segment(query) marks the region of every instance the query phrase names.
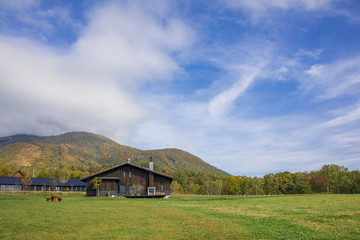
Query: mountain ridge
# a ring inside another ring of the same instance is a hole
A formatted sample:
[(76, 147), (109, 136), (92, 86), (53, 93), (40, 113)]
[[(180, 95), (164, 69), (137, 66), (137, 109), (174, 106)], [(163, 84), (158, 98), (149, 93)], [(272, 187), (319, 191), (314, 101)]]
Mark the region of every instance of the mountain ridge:
[(124, 162), (129, 158), (133, 163), (145, 166), (148, 162), (150, 157), (153, 157), (155, 166), (161, 171), (185, 170), (212, 173), (220, 175), (229, 175), (228, 173), (209, 164), (193, 154), (177, 148), (170, 148), (150, 150), (142, 150), (128, 146), (122, 145), (107, 137), (97, 134), (86, 132), (68, 132), (60, 135), (48, 136), (41, 136), (21, 134), (0, 138), (0, 164), (4, 165), (9, 164), (16, 164), (20, 166), (33, 167), (51, 167), (60, 168), (67, 167), (72, 165), (86, 167), (105, 165), (112, 165)]

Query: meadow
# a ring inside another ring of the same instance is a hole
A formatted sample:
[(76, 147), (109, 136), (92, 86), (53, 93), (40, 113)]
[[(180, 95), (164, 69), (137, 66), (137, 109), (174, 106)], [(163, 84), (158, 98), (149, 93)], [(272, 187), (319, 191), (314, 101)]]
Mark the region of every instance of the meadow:
[(169, 199), (130, 199), (97, 197), (88, 197), (78, 194), (65, 194), (63, 202), (48, 202), (44, 199), (54, 193), (28, 194), (24, 199), (22, 193), (6, 192), (0, 192), (0, 239), (360, 239), (360, 195), (342, 195), (330, 194), (265, 196), (249, 197), (241, 196), (235, 197), (173, 196)]

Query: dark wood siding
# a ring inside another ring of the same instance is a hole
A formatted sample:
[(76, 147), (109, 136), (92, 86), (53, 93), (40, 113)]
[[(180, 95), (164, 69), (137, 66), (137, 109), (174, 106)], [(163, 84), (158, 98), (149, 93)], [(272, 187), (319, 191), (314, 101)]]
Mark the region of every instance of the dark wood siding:
[(137, 167), (131, 164), (124, 164), (120, 166), (112, 169), (106, 170), (86, 179), (87, 185), (87, 196), (96, 196), (96, 190), (94, 190), (92, 182), (94, 177), (102, 179), (100, 186), (100, 195), (103, 196), (107, 195), (109, 193), (112, 195), (127, 195), (131, 194), (131, 190), (133, 185), (140, 185), (142, 189), (141, 194), (146, 196), (148, 187), (155, 187), (157, 192), (163, 190), (162, 192), (168, 191), (169, 192), (172, 179), (168, 177), (163, 176), (145, 169)]

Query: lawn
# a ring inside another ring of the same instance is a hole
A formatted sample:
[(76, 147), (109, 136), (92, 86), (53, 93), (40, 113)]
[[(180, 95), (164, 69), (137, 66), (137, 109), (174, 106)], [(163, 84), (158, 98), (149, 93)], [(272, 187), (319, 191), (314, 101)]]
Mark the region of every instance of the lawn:
[(24, 199), (21, 193), (0, 192), (0, 239), (360, 239), (360, 195), (298, 195), (276, 196), (246, 197), (195, 197), (175, 196), (168, 199), (127, 199), (99, 197), (86, 197), (82, 195), (65, 195), (63, 202), (46, 202), (45, 198), (50, 194), (30, 194)]

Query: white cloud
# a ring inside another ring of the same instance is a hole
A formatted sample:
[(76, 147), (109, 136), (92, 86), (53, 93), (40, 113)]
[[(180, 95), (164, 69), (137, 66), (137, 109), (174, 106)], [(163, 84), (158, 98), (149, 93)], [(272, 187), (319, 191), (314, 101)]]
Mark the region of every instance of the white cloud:
[[(348, 150), (339, 145), (348, 144), (350, 137), (335, 137), (338, 133), (315, 127), (321, 123), (321, 119), (310, 115), (298, 115), (279, 117), (241, 118), (231, 115), (215, 118), (208, 113), (206, 103), (189, 101), (185, 102), (172, 98), (165, 102), (161, 102), (163, 98), (159, 98), (156, 104), (161, 111), (153, 121), (139, 125), (134, 135), (133, 141), (139, 144), (139, 147), (149, 149), (158, 148), (175, 147), (183, 149), (192, 153), (230, 173), (247, 175), (252, 174), (259, 176), (267, 173), (279, 171), (307, 171), (320, 168), (324, 164), (328, 163), (330, 158), (334, 163), (341, 163)], [(345, 157), (353, 164), (360, 158), (352, 157)]]
[[(130, 4), (126, 5), (108, 4), (93, 11), (89, 24), (83, 30), (76, 42), (68, 49), (56, 49), (28, 40), (20, 38), (0, 37), (0, 97), (1, 101), (0, 112), (10, 118), (0, 118), (0, 124), (7, 124), (7, 128), (0, 131), (0, 135), (8, 135), (21, 132), (45, 135), (74, 130), (86, 130), (101, 133), (124, 143), (128, 142), (134, 125), (148, 118), (148, 109), (141, 104), (135, 96), (139, 88), (149, 81), (169, 81), (181, 68), (174, 58), (174, 54), (191, 44), (191, 29), (179, 20), (175, 19), (161, 19)], [(11, 124), (8, 119), (16, 119)], [(51, 15), (56, 13), (47, 13)]]
[(301, 83), (303, 88), (309, 90), (314, 90), (317, 92), (318, 98), (323, 99), (327, 99), (334, 98), (345, 95), (354, 96), (358, 95), (359, 91), (358, 91), (360, 83), (360, 57), (353, 57), (355, 58), (345, 59), (339, 60), (332, 63), (324, 64), (319, 65), (319, 64), (314, 65), (309, 69), (305, 71), (306, 75), (301, 79), (299, 79)]
[(303, 9), (308, 11), (320, 9), (327, 8), (331, 2), (331, 0), (320, 0), (316, 1), (308, 0), (297, 0), (293, 1), (283, 0), (269, 0), (265, 1), (261, 0), (255, 0), (251, 1), (243, 0), (227, 0), (226, 3), (229, 7), (236, 8), (242, 8), (247, 9), (253, 11), (265, 11), (273, 9), (289, 10), (290, 9)]
[(324, 72), (324, 67), (321, 65), (318, 64), (311, 66), (311, 68), (305, 71), (305, 73), (313, 76), (321, 76)]
[[(279, 171), (307, 171), (318, 169), (324, 164), (332, 163), (341, 165), (345, 163), (355, 166), (360, 159), (352, 153), (359, 141), (345, 123), (355, 122), (358, 118), (358, 110), (351, 112), (351, 109), (336, 113), (339, 118), (329, 119), (328, 109), (319, 108), (315, 114), (312, 109), (299, 109), (296, 114), (283, 112), (280, 116), (266, 115), (259, 112), (259, 117), (255, 117), (245, 109), (233, 104), (237, 99), (239, 103), (246, 98), (246, 104), (250, 104), (249, 108), (257, 108), (244, 94), (253, 83), (260, 84), (266, 81), (272, 81), (281, 75), (292, 81), (298, 80), (304, 89), (315, 91), (317, 96), (321, 96), (337, 85), (325, 84), (329, 79), (335, 83), (349, 81), (356, 71), (356, 63), (355, 59), (345, 60), (339, 60), (334, 63), (313, 65), (304, 71), (304, 59), (309, 58), (316, 61), (321, 54), (321, 50), (309, 51), (301, 50), (290, 58), (281, 57), (276, 53), (269, 51), (259, 51), (259, 54), (249, 54), (249, 51), (240, 51), (244, 49), (253, 48), (243, 43), (243, 48), (225, 52), (238, 53), (235, 58), (228, 57), (226, 53), (218, 55), (214, 62), (227, 71), (228, 75), (220, 79), (210, 87), (202, 90), (200, 99), (195, 96), (185, 100), (181, 97), (173, 97), (161, 98), (153, 104), (161, 111), (154, 121), (139, 125), (133, 139), (134, 143), (146, 139), (140, 146), (148, 149), (173, 146), (186, 150), (200, 157), (206, 161), (233, 174), (258, 175)], [(332, 129), (321, 127), (326, 121), (337, 127)], [(313, 101), (312, 96), (301, 101)], [(348, 89), (343, 94), (353, 94)], [(227, 111), (233, 105), (233, 111)], [(240, 71), (236, 66), (243, 66)], [(294, 92), (294, 98), (299, 96)], [(342, 79), (336, 77), (341, 75)]]
[(333, 127), (349, 123), (356, 121), (360, 119), (360, 104), (358, 104), (358, 105), (349, 111), (343, 112), (344, 111), (340, 111), (342, 112), (341, 116), (337, 117), (326, 122), (321, 126), (326, 127)]
[(20, 11), (24, 11), (34, 7), (38, 6), (40, 2), (39, 0), (13, 0), (9, 1), (5, 0), (0, 0), (0, 9), (2, 8), (7, 10)]
[(255, 79), (257, 75), (260, 71), (262, 66), (258, 66), (257, 68), (249, 67), (245, 67), (249, 69), (244, 69), (244, 67), (239, 68), (243, 70), (238, 71), (239, 76), (240, 80), (236, 81), (232, 86), (219, 94), (213, 98), (210, 102), (208, 106), (208, 110), (210, 114), (214, 117), (221, 115), (227, 112), (231, 106), (234, 101), (246, 90)]
[(93, 16), (89, 26), (83, 30), (83, 34), (73, 47), (72, 58), (73, 59), (70, 63), (75, 70), (80, 69), (81, 72), (88, 71), (93, 78), (100, 78), (106, 76), (112, 78), (116, 77), (121, 85), (136, 85), (140, 82), (164, 80), (171, 80), (173, 74), (181, 70), (179, 66), (172, 56), (173, 53), (182, 49), (188, 45), (191, 40), (192, 31), (188, 27), (178, 20), (174, 19), (168, 19), (164, 23), (150, 15), (145, 13), (140, 9), (130, 6), (126, 8), (121, 8), (111, 4), (106, 8), (96, 10), (92, 15)]
[(323, 51), (323, 49), (318, 49), (314, 51), (304, 50), (306, 49), (300, 49), (298, 53), (294, 56), (301, 57), (307, 57), (315, 59), (318, 59), (322, 53)]
[(259, 0), (254, 0), (250, 1), (246, 0), (226, 0), (225, 3), (226, 7), (233, 9), (239, 9), (244, 10), (244, 12), (250, 13), (252, 20), (255, 22), (262, 18), (266, 18), (267, 15), (272, 13), (272, 11), (277, 10), (286, 11), (291, 10), (302, 11), (306, 11), (325, 10), (329, 8), (332, 0), (319, 0), (315, 1), (311, 0), (297, 0), (293, 1), (283, 0), (265, 0), (267, 1)]

